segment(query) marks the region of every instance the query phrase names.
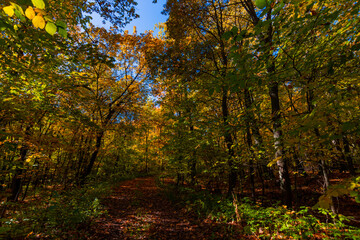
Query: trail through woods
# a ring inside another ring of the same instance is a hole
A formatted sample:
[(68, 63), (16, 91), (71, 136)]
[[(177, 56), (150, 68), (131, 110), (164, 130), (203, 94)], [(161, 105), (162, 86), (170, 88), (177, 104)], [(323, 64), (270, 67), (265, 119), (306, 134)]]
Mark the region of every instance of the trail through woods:
[(140, 178), (123, 182), (114, 192), (113, 195), (104, 199), (104, 203), (107, 208), (108, 214), (97, 221), (92, 230), (94, 233), (90, 239), (186, 239), (238, 239), (239, 235), (233, 233), (227, 233), (226, 229), (230, 229), (228, 225), (211, 222), (210, 220), (199, 220), (190, 214), (185, 212), (167, 200), (161, 194), (158, 187), (156, 186), (154, 178), (149, 177), (147, 178)]

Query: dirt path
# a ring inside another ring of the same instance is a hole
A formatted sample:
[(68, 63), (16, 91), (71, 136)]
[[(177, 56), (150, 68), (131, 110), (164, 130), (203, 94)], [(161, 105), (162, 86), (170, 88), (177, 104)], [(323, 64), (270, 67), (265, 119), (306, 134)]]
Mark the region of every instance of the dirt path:
[(94, 234), (90, 239), (179, 239), (183, 240), (188, 239), (230, 239), (217, 232), (224, 227), (207, 221), (200, 221), (189, 215), (183, 212), (161, 196), (153, 178), (140, 178), (123, 182), (116, 190), (113, 195), (104, 200), (109, 215), (98, 220), (94, 227)]

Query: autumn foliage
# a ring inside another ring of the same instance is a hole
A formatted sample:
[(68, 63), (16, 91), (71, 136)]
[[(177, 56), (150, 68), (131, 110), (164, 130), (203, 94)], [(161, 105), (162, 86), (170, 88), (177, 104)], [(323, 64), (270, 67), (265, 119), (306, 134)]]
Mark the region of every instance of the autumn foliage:
[[(360, 142), (359, 27), (360, 2), (341, 0), (300, 1), (294, 0), (167, 0), (163, 12), (169, 19), (158, 26), (159, 32), (155, 37), (152, 31), (142, 33), (123, 31), (122, 27), (137, 17), (134, 0), (77, 1), (21, 0), (0, 2), (0, 169), (1, 209), (0, 236), (13, 237), (68, 238), (74, 230), (79, 238), (92, 238), (82, 231), (89, 224), (106, 215), (101, 199), (109, 199), (111, 186), (126, 178), (144, 175), (155, 176), (141, 181), (154, 189), (147, 193), (156, 199), (162, 194), (160, 202), (171, 200), (177, 207), (169, 207), (172, 218), (179, 209), (187, 209), (183, 217), (190, 221), (211, 221), (197, 227), (204, 235), (189, 233), (192, 237), (212, 235), (203, 228), (224, 222), (214, 236), (235, 239), (260, 237), (266, 239), (289, 238), (349, 238), (358, 233), (360, 195), (359, 160)], [(93, 26), (90, 18), (95, 12), (112, 25), (109, 29)], [(144, 208), (153, 210), (154, 200), (146, 200), (129, 191), (134, 201), (144, 200)], [(159, 229), (147, 228), (153, 236), (166, 237), (164, 224)], [(104, 201), (110, 215), (121, 206)], [(115, 195), (123, 196), (127, 188), (119, 188)], [(126, 182), (124, 186), (134, 187), (134, 182)], [(224, 234), (228, 226), (235, 232)], [(149, 191), (145, 188), (135, 187), (136, 191)]]

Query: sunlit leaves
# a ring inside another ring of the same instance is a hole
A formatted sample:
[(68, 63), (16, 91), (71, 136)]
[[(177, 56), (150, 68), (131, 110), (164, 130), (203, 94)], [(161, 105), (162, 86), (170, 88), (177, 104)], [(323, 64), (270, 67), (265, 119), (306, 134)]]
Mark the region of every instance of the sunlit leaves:
[(47, 14), (47, 12), (46, 11), (41, 9), (35, 8), (34, 11), (39, 14), (43, 16), (46, 16)]
[(34, 9), (30, 6), (26, 9), (25, 13), (26, 17), (31, 20), (35, 17), (36, 14), (35, 13)]
[(43, 17), (39, 15), (35, 16), (32, 20), (32, 24), (33, 22), (34, 27), (42, 29), (44, 29), (45, 25), (45, 21)]
[[(10, 6), (3, 7), (3, 11), (10, 17), (15, 16), (22, 21), (26, 21), (26, 17), (33, 22), (32, 23), (35, 28), (44, 29), (48, 34), (53, 35), (58, 31), (59, 35), (63, 37), (63, 38), (67, 38), (67, 27), (65, 22), (59, 21), (54, 22), (53, 18), (45, 11), (45, 4), (43, 0), (32, 0), (32, 2), (35, 7), (29, 6), (26, 8), (25, 13), (20, 6), (12, 2)], [(0, 22), (1, 29), (4, 29), (4, 23)], [(15, 25), (13, 28), (17, 31), (19, 26)]]
[(45, 8), (45, 4), (43, 0), (32, 0), (33, 5), (38, 8), (40, 9), (44, 9)]
[[(2, 56), (0, 60), (0, 125), (7, 124), (6, 129), (2, 126), (0, 144), (1, 165), (8, 164), (6, 176), (11, 180), (15, 173), (11, 168), (19, 162), (7, 160), (5, 164), (3, 137), (7, 134), (15, 139), (14, 150), (10, 151), (16, 159), (22, 145), (29, 145), (29, 153), (22, 160), (29, 174), (44, 166), (41, 158), (47, 155), (46, 166), (50, 168), (54, 158), (52, 156), (54, 145), (61, 141), (65, 145), (59, 146), (60, 154), (77, 150), (71, 146), (67, 148), (67, 142), (79, 128), (85, 138), (92, 138), (92, 135), (86, 136), (86, 129), (80, 127), (85, 124), (90, 131), (105, 128), (105, 122), (112, 121), (108, 124), (118, 121), (135, 108), (134, 105), (144, 99), (140, 79), (132, 82), (130, 75), (135, 68), (131, 57), (122, 60), (130, 65), (121, 68), (122, 74), (114, 81), (110, 66), (104, 61), (110, 62), (106, 56), (107, 48), (118, 49), (110, 45), (104, 46), (101, 52), (94, 46), (94, 52), (79, 51), (74, 58), (78, 43), (71, 38), (66, 39), (69, 27), (76, 38), (77, 24), (83, 20), (79, 18), (81, 12), (86, 11), (89, 6), (81, 1), (67, 1), (17, 0), (21, 7), (10, 5), (9, 1), (0, 4), (0, 29), (2, 37), (0, 39), (0, 52)], [(99, 71), (102, 77), (99, 81), (101, 97), (92, 95), (90, 90), (95, 89), (94, 76)], [(20, 137), (27, 126), (34, 126), (24, 142)], [(79, 96), (77, 103), (69, 101), (70, 95)], [(83, 63), (88, 58), (96, 59), (93, 65)], [(110, 113), (106, 112), (109, 105), (102, 106), (100, 102), (108, 103), (112, 107)], [(42, 137), (39, 130), (46, 128), (48, 123), (48, 131)], [(79, 70), (78, 79), (68, 78)], [(122, 111), (122, 116), (118, 117), (113, 111)], [(75, 162), (79, 159), (68, 158), (67, 162)], [(92, 143), (88, 143), (88, 150), (92, 151)], [(40, 143), (32, 144), (37, 136)], [(136, 76), (142, 76), (140, 67)], [(7, 182), (0, 186), (2, 188), (9, 186)], [(118, 5), (117, 10), (121, 11), (123, 5)], [(19, 175), (19, 181), (27, 178)], [(97, 45), (91, 42), (87, 45)], [(5, 175), (1, 175), (1, 182)], [(55, 136), (54, 131), (60, 134)], [(108, 13), (109, 17), (114, 13)], [(83, 41), (88, 40), (85, 36)], [(84, 75), (85, 70), (89, 73)], [(88, 160), (85, 155), (84, 161)], [(132, 109), (128, 110), (129, 105)], [(59, 141), (60, 137), (64, 139)]]
[(24, 15), (24, 11), (23, 10), (20, 6), (12, 2), (9, 2), (12, 4), (9, 6), (3, 7), (3, 11), (10, 17), (13, 17), (14, 15), (22, 21), (26, 20), (25, 19), (23, 15)]
[(54, 23), (48, 22), (45, 27), (46, 33), (47, 31), (50, 35), (54, 35), (56, 33), (57, 29), (56, 25)]
[(24, 11), (23, 10), (19, 5), (12, 2), (10, 2), (11, 4), (12, 7), (13, 5), (15, 12), (16, 15), (16, 12), (21, 13), (19, 14), (24, 15)]
[(12, 6), (6, 6), (8, 7), (4, 7), (3, 9), (6, 14), (10, 17), (12, 17), (14, 14), (14, 7)]

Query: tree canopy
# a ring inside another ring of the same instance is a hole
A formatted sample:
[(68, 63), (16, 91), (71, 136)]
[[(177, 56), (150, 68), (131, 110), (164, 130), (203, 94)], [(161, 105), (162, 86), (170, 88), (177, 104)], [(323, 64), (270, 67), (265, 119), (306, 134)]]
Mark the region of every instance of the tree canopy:
[[(123, 31), (124, 26), (137, 17), (135, 0), (56, 1), (48, 0), (7, 0), (0, 3), (0, 179), (2, 219), (16, 212), (10, 205), (43, 194), (52, 197), (55, 191), (83, 188), (96, 182), (103, 182), (134, 174), (155, 174), (172, 178), (177, 184), (206, 189), (213, 194), (221, 194), (227, 199), (248, 198), (255, 204), (273, 195), (287, 208), (297, 210), (304, 204), (319, 209), (330, 210), (329, 214), (339, 214), (341, 196), (356, 205), (360, 203), (359, 157), (360, 145), (359, 75), (360, 25), (360, 1), (300, 0), (167, 0), (162, 13), (168, 16), (167, 22), (159, 25), (160, 33), (155, 37), (151, 31), (142, 33)], [(112, 25), (107, 29), (93, 25), (91, 20), (95, 13)], [(303, 195), (308, 184), (313, 184), (316, 201), (307, 202)]]

